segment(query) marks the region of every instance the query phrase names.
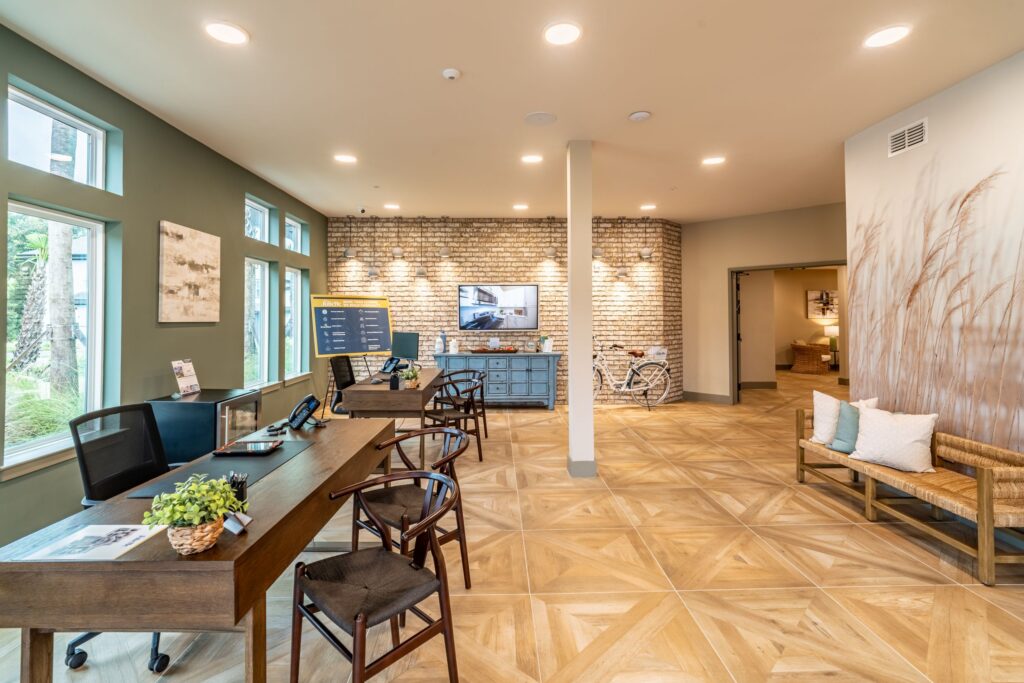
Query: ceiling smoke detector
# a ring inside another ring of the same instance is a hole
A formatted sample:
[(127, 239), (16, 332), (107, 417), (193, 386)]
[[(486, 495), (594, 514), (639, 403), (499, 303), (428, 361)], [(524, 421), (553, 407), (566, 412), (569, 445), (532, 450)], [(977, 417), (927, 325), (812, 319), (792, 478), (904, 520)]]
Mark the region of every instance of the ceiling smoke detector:
[(629, 121), (636, 122), (641, 122), (646, 121), (651, 118), (652, 114), (648, 111), (642, 110), (640, 111), (635, 111), (631, 113), (627, 117)]
[(445, 80), (452, 81), (458, 80), (462, 74), (460, 70), (455, 68), (446, 68), (441, 71), (442, 76)]
[(540, 111), (528, 113), (524, 118), (525, 122), (530, 125), (539, 126), (549, 125), (555, 123), (557, 120), (557, 116), (552, 113)]

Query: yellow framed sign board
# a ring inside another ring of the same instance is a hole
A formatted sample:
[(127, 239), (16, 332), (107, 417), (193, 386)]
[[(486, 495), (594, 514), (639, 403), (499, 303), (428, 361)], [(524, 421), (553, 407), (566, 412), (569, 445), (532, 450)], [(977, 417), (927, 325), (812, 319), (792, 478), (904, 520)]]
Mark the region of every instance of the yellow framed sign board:
[(311, 306), (315, 354), (318, 358), (339, 355), (391, 355), (391, 319), (388, 297), (355, 295), (313, 295), (311, 297)]

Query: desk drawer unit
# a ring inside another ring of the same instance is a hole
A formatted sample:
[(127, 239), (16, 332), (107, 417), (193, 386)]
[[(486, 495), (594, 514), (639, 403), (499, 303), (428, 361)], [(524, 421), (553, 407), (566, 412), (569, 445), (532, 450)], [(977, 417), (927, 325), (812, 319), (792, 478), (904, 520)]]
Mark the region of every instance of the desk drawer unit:
[(446, 372), (467, 369), (482, 369), (487, 371), (484, 392), (485, 402), (489, 405), (543, 405), (553, 410), (556, 396), (556, 382), (557, 366), (562, 354), (556, 353), (485, 354), (459, 353), (455, 354), (439, 354), (435, 356), (439, 368)]

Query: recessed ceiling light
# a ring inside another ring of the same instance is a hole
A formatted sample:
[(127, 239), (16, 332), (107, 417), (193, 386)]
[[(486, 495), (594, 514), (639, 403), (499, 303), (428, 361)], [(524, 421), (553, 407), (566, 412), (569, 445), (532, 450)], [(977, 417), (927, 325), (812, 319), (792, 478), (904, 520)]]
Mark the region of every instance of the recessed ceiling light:
[(61, 162), (68, 162), (72, 160), (72, 156), (67, 154), (57, 153), (51, 153), (49, 156), (52, 161)]
[(515, 210), (520, 211), (528, 210), (529, 206), (526, 204), (520, 203), (516, 203), (518, 204), (513, 204), (512, 208)]
[(707, 157), (702, 160), (702, 164), (707, 166), (723, 164), (727, 159), (723, 156), (710, 156), (712, 157)]
[(550, 43), (554, 45), (567, 45), (575, 42), (581, 37), (581, 29), (577, 24), (566, 22), (562, 22), (549, 25), (545, 30), (544, 35), (545, 39)]
[(889, 46), (905, 38), (911, 31), (911, 27), (904, 25), (897, 25), (883, 29), (871, 34), (864, 42), (864, 46), (870, 48), (875, 48)]
[(221, 21), (207, 22), (204, 27), (206, 32), (213, 38), (218, 41), (226, 44), (235, 45), (241, 45), (247, 43), (250, 38), (248, 32), (237, 25)]
[(645, 121), (651, 118), (651, 112), (642, 110), (640, 111), (635, 111), (631, 113), (627, 117), (629, 121), (638, 122)]
[(396, 203), (387, 203), (385, 204), (384, 205), (384, 209), (389, 210), (400, 210), (400, 205)]
[(643, 204), (640, 206), (640, 210), (643, 211), (649, 211), (654, 210), (658, 207), (654, 204), (653, 204), (647, 203), (649, 204)]
[(334, 160), (341, 163), (352, 164), (356, 163), (357, 159), (354, 155), (348, 154), (334, 154)]
[(537, 164), (543, 161), (543, 157), (538, 154), (528, 154), (522, 156), (521, 159), (523, 163), (532, 164)]
[(547, 112), (540, 111), (528, 113), (524, 118), (524, 119), (527, 124), (539, 126), (554, 124), (557, 120), (557, 115)]

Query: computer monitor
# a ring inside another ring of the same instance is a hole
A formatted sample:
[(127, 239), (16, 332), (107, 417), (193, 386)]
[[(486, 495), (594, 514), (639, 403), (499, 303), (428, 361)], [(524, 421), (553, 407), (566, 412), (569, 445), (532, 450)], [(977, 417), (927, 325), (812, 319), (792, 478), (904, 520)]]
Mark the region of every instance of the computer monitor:
[(419, 333), (411, 332), (393, 332), (392, 337), (391, 354), (395, 357), (407, 360), (418, 360), (419, 337)]

